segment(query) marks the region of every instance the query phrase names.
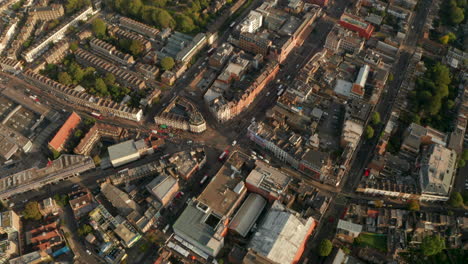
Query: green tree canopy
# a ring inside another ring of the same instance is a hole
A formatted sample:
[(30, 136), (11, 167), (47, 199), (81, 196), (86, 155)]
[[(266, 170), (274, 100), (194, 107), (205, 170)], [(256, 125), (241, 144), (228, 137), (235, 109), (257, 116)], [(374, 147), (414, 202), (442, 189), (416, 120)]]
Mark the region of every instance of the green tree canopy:
[(71, 85), (73, 81), (70, 75), (66, 72), (60, 72), (58, 75), (58, 81), (63, 84), (66, 85)]
[(456, 24), (457, 24), (461, 23), (464, 19), (464, 9), (457, 6), (451, 6), (449, 12), (449, 16), (451, 23)]
[(109, 94), (107, 87), (103, 79), (99, 78), (95, 80), (95, 86), (96, 92), (100, 94), (101, 96), (105, 96)]
[(408, 209), (411, 211), (419, 211), (420, 209), (420, 205), (418, 201), (416, 200), (410, 200), (408, 204)]
[(96, 18), (92, 23), (92, 30), (95, 36), (99, 38), (102, 38), (106, 36), (106, 31), (107, 27), (105, 22), (101, 19), (100, 18)]
[(173, 58), (171, 57), (166, 57), (162, 59), (160, 63), (162, 68), (165, 70), (170, 70), (174, 67), (175, 63)]
[(461, 158), (464, 160), (468, 160), (468, 149), (464, 149), (461, 155)]
[(365, 134), (366, 138), (368, 138), (369, 139), (374, 137), (374, 129), (370, 126), (369, 125), (366, 127)]
[(162, 9), (159, 9), (155, 11), (153, 15), (153, 19), (157, 24), (160, 28), (174, 28), (176, 24), (175, 20), (173, 18), (167, 11)]
[(437, 236), (433, 235), (435, 236), (426, 236), (423, 240), (420, 247), (421, 247), (422, 253), (426, 256), (431, 256), (440, 253), (444, 248), (445, 250), (445, 241), (443, 238), (438, 235)]
[(132, 40), (130, 44), (129, 49), (130, 53), (134, 56), (138, 56), (139, 55), (143, 52), (144, 48), (142, 42), (139, 40)]
[(333, 246), (331, 241), (327, 239), (323, 239), (325, 240), (322, 240), (318, 248), (318, 252), (319, 256), (325, 257), (329, 255), (331, 253)]
[(107, 85), (113, 85), (115, 82), (115, 76), (111, 73), (106, 73), (104, 80), (104, 81), (106, 84)]
[(39, 210), (38, 203), (39, 202), (34, 201), (32, 201), (27, 203), (24, 210), (23, 211), (23, 217), (26, 219), (36, 220), (36, 221), (41, 219), (42, 217), (42, 216)]
[(78, 228), (78, 234), (83, 237), (92, 232), (92, 227), (89, 225), (86, 224), (82, 225), (82, 226)]
[(192, 32), (196, 27), (193, 21), (190, 17), (183, 14), (179, 14), (176, 16), (177, 28), (177, 29), (185, 33)]
[(457, 207), (462, 207), (463, 205), (464, 204), (462, 195), (458, 192), (452, 192), (451, 194), (448, 203), (449, 201), (450, 206)]
[(372, 114), (371, 121), (374, 125), (380, 124), (381, 122), (380, 114), (378, 112), (375, 112)]

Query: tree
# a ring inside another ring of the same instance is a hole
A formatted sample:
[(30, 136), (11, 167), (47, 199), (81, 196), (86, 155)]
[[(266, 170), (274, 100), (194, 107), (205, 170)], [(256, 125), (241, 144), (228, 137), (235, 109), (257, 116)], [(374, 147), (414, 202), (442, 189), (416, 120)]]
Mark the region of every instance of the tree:
[(70, 75), (66, 72), (60, 72), (58, 75), (58, 81), (63, 84), (66, 85), (71, 85), (73, 81)]
[(70, 43), (70, 50), (73, 52), (77, 50), (78, 49), (78, 45), (77, 42), (74, 42)]
[(462, 207), (463, 205), (463, 199), (462, 195), (458, 192), (452, 192), (452, 194), (450, 196), (449, 201), (448, 201), (450, 206), (455, 207)]
[(378, 112), (374, 112), (372, 115), (371, 120), (372, 124), (377, 125), (378, 123), (379, 125), (381, 121), (380, 114)]
[(156, 22), (159, 26), (161, 28), (169, 28), (167, 27), (174, 28), (176, 24), (176, 23), (174, 19), (172, 17), (166, 10), (160, 9), (157, 11), (156, 12), (155, 17)]
[(368, 125), (366, 128), (365, 135), (367, 139), (373, 138), (374, 136), (374, 129), (370, 126)]
[(92, 232), (92, 227), (89, 225), (86, 224), (82, 225), (82, 226), (78, 228), (78, 234), (83, 237)]
[(74, 136), (76, 138), (81, 138), (83, 135), (83, 131), (79, 129), (75, 131)]
[(107, 27), (105, 22), (101, 19), (100, 18), (96, 18), (92, 23), (92, 30), (94, 34), (97, 38), (102, 38), (106, 36), (106, 31)]
[(419, 211), (420, 209), (420, 205), (418, 201), (416, 200), (410, 200), (408, 204), (408, 210), (413, 211)]
[(377, 208), (379, 208), (383, 207), (384, 203), (383, 204), (383, 200), (376, 200), (374, 204)]
[(458, 162), (458, 168), (462, 168), (466, 166), (466, 161), (462, 159), (461, 158)]
[(72, 62), (69, 67), (69, 72), (72, 76), (73, 79), (76, 83), (80, 83), (83, 79), (85, 74), (81, 67), (75, 62)]
[(388, 77), (388, 81), (393, 81), (394, 80), (394, 76), (391, 72)]
[(319, 256), (325, 257), (329, 255), (331, 253), (332, 249), (333, 246), (331, 241), (327, 239), (323, 239), (325, 240), (322, 240), (319, 246), (318, 251)]
[(39, 210), (38, 202), (34, 201), (32, 201), (27, 203), (24, 210), (23, 211), (23, 217), (26, 219), (39, 220), (43, 217), (42, 216)]
[(433, 236), (426, 236), (423, 240), (420, 247), (421, 247), (422, 253), (426, 256), (430, 256), (435, 255), (439, 253), (444, 249), (445, 249), (445, 240), (441, 237), (439, 235), (435, 235)]
[(177, 28), (177, 29), (185, 33), (192, 32), (196, 27), (192, 19), (189, 17), (183, 14), (179, 14), (176, 16)]
[(162, 68), (165, 70), (170, 70), (174, 67), (175, 63), (173, 58), (171, 57), (166, 57), (162, 59), (160, 63)]
[(464, 204), (468, 206), (468, 190), (464, 190), (462, 194), (463, 199), (464, 203)]
[(461, 23), (464, 19), (464, 9), (456, 6), (451, 6), (449, 12), (449, 18), (452, 24), (457, 24)]
[(133, 56), (137, 56), (142, 52), (144, 48), (143, 45), (140, 40), (132, 40), (129, 47), (129, 50)]
[(113, 85), (115, 82), (115, 76), (111, 73), (106, 73), (104, 80), (104, 81), (106, 84), (106, 85), (110, 86), (108, 85)]
[(464, 160), (468, 160), (468, 149), (464, 149), (461, 155), (461, 158)]
[(441, 44), (446, 45), (447, 45), (449, 41), (449, 36), (447, 35), (445, 35), (441, 37), (440, 36), (439, 40)]
[(99, 78), (95, 80), (95, 86), (96, 92), (97, 92), (102, 96), (106, 96), (108, 93), (107, 86), (104, 81), (103, 79)]

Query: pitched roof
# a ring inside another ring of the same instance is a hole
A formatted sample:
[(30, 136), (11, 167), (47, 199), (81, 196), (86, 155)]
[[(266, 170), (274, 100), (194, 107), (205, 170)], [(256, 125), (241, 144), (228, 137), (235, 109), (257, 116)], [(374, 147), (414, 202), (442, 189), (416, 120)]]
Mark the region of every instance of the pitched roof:
[(53, 139), (49, 142), (49, 146), (56, 150), (60, 150), (68, 138), (72, 130), (75, 129), (80, 122), (81, 121), (81, 117), (73, 111), (72, 113), (67, 120), (56, 134)]

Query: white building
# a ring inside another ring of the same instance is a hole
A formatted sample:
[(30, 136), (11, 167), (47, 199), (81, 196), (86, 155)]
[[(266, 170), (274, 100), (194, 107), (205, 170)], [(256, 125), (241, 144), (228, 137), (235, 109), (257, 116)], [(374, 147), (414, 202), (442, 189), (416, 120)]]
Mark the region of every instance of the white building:
[(455, 151), (442, 146), (438, 144), (432, 144), (426, 149), (422, 155), (419, 176), (421, 192), (420, 201), (447, 201), (455, 179), (457, 155)]
[(135, 144), (134, 140), (129, 140), (124, 142), (117, 144), (108, 147), (109, 156), (111, 163), (113, 167), (117, 167), (134, 161), (139, 159), (141, 157), (139, 152)]
[(254, 33), (260, 28), (261, 28), (263, 20), (263, 15), (259, 12), (252, 10), (249, 14), (241, 23), (238, 27), (240, 32), (245, 32)]

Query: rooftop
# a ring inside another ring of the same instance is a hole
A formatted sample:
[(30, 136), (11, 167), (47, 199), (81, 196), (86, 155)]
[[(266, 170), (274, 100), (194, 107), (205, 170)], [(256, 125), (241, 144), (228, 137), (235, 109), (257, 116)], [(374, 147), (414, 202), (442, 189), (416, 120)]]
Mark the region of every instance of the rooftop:
[(317, 223), (313, 218), (303, 219), (297, 216), (295, 212), (289, 210), (283, 205), (280, 202), (276, 201), (268, 212), (249, 243), (247, 246), (258, 254), (267, 258), (275, 263), (292, 263), (297, 258), (297, 254), (302, 250), (305, 243), (313, 231)]
[(65, 122), (60, 129), (55, 135), (53, 139), (49, 142), (49, 144), (52, 148), (56, 150), (60, 150), (63, 146), (67, 140), (72, 131), (77, 127), (81, 120), (80, 116), (74, 112), (72, 112), (72, 113)]

